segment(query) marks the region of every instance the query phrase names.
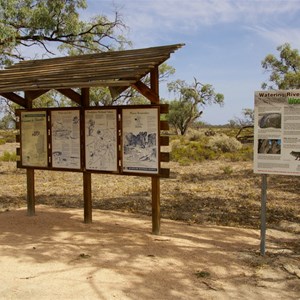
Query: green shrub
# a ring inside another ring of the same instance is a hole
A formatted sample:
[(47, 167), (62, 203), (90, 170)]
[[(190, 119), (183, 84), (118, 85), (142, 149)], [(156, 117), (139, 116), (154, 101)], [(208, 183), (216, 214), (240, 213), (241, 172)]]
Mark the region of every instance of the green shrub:
[(6, 142), (7, 141), (3, 138), (0, 138), (0, 145), (4, 145)]
[(1, 138), (2, 139), (7, 143), (12, 143), (16, 141), (16, 137), (17, 131), (15, 130), (0, 130), (0, 134)]
[(194, 129), (189, 131), (186, 136), (170, 136), (170, 141), (171, 151), (170, 156), (171, 160), (179, 163), (183, 165), (187, 165), (193, 162), (200, 162), (204, 160), (212, 160), (220, 158), (231, 161), (247, 161), (253, 159), (253, 145), (245, 144), (240, 143), (236, 138), (228, 136), (221, 132), (214, 136), (206, 136), (203, 131)]
[(8, 162), (15, 161), (17, 160), (17, 156), (16, 153), (11, 153), (7, 151), (4, 151), (3, 155), (0, 158), (1, 162), (2, 161)]
[(242, 148), (242, 144), (237, 140), (235, 138), (222, 134), (211, 137), (210, 140), (208, 142), (208, 147), (217, 152), (218, 151), (225, 153), (230, 152), (235, 152), (241, 149)]
[(225, 173), (223, 174), (229, 175), (233, 173), (233, 170), (231, 166), (223, 166), (222, 168), (221, 166), (221, 170)]
[(203, 142), (199, 142), (193, 141), (191, 142), (187, 141), (183, 142), (180, 140), (176, 140), (172, 142), (171, 147), (171, 160), (174, 161), (178, 162), (185, 165), (192, 161), (200, 162), (204, 160), (211, 159), (215, 159), (218, 155), (213, 151), (211, 149), (207, 148)]

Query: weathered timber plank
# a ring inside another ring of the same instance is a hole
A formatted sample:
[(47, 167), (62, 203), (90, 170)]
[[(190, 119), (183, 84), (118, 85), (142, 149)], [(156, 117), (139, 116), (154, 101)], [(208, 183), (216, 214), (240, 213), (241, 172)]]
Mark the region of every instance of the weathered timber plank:
[(162, 120), (164, 121), (160, 121), (160, 129), (163, 130), (169, 130), (169, 123), (170, 122), (166, 121)]
[(163, 162), (169, 162), (170, 160), (170, 153), (168, 152), (160, 152), (160, 161)]
[(160, 136), (160, 146), (169, 146), (169, 136)]

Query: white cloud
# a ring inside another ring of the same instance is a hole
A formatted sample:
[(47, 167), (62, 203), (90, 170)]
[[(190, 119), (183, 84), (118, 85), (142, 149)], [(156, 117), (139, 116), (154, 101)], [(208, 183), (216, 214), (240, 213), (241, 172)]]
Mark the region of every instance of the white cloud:
[(276, 28), (272, 26), (273, 27), (269, 28), (261, 26), (257, 26), (250, 28), (250, 29), (265, 39), (271, 41), (276, 47), (285, 43), (289, 43), (295, 48), (300, 48), (300, 28), (280, 27)]
[[(163, 41), (172, 43), (172, 35), (182, 35), (186, 38), (205, 31), (206, 27), (217, 26), (222, 26), (222, 24), (237, 24), (237, 26), (245, 26), (252, 27), (254, 31), (261, 36), (278, 44), (281, 34), (286, 29), (270, 30), (265, 30), (266, 24), (275, 22), (279, 20), (288, 24), (290, 18), (294, 19), (300, 12), (299, 0), (254, 0), (250, 1), (242, 0), (157, 0), (114, 0), (116, 7), (119, 7), (125, 23), (130, 29), (130, 39), (135, 42), (135, 46), (146, 45), (154, 45)], [(296, 29), (293, 29), (289, 35), (296, 36)], [(88, 0), (88, 3), (94, 1)]]
[(131, 27), (136, 26), (148, 28), (154, 24), (157, 28), (162, 25), (169, 29), (173, 28), (185, 30), (194, 30), (203, 26), (234, 22), (238, 20), (245, 22), (263, 22), (269, 18), (286, 18), (287, 14), (297, 14), (300, 10), (299, 1), (289, 0), (264, 0), (256, 1), (212, 0), (153, 0), (149, 1), (145, 0), (133, 0), (125, 2), (124, 0), (119, 0), (115, 3), (123, 4), (124, 12)]

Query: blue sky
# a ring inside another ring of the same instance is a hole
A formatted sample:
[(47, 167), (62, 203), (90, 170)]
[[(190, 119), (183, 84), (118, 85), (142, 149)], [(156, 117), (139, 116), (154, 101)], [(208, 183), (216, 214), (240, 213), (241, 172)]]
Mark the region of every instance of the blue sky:
[[(103, 14), (113, 20), (115, 9), (121, 14), (123, 21), (129, 29), (120, 33), (133, 42), (133, 48), (143, 48), (173, 44), (184, 43), (184, 47), (173, 53), (167, 63), (175, 68), (176, 72), (168, 81), (180, 79), (192, 84), (194, 77), (202, 83), (212, 84), (216, 92), (223, 94), (225, 98), (223, 107), (215, 105), (205, 107), (200, 120), (212, 124), (226, 124), (230, 120), (240, 116), (244, 108), (253, 108), (254, 98), (254, 92), (261, 89), (262, 82), (267, 81), (269, 74), (262, 69), (261, 62), (268, 54), (278, 55), (277, 47), (285, 43), (290, 43), (292, 47), (300, 50), (300, 0), (156, 0), (86, 0), (88, 6), (86, 10), (81, 11), (81, 18), (86, 21), (94, 16)], [(167, 99), (173, 99), (174, 95), (169, 93), (164, 82), (160, 87), (160, 97)], [(32, 50), (24, 49), (24, 52), (29, 51), (28, 55), (32, 56)]]
[[(137, 0), (87, 0), (88, 9), (84, 11), (82, 17), (89, 18), (97, 14), (112, 15), (116, 7), (121, 14), (124, 22), (129, 28), (128, 32), (123, 32), (133, 43), (133, 48), (141, 48), (173, 44), (184, 43), (184, 47), (175, 52), (167, 62), (177, 70), (170, 80), (182, 79), (191, 84), (195, 76), (200, 82), (212, 84), (216, 92), (223, 93), (225, 98), (225, 103), (223, 107), (215, 105), (205, 108), (201, 120), (213, 124), (224, 124), (236, 117), (240, 117), (243, 108), (253, 108), (254, 91), (261, 89), (261, 83), (267, 80), (268, 76), (261, 67), (261, 61), (270, 53), (278, 55), (277, 47), (286, 42), (291, 44), (293, 48), (300, 49), (300, 0), (294, 0), (248, 0)], [(161, 85), (160, 90), (161, 97), (172, 99), (173, 95), (169, 94), (165, 85)]]

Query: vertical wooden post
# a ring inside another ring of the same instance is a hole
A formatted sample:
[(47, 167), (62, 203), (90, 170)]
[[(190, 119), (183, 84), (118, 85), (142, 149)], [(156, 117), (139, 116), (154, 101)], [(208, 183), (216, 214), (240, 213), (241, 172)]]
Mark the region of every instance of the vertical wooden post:
[[(152, 234), (154, 234), (159, 235), (160, 233), (160, 179), (161, 178), (152, 176), (151, 178), (152, 192)], [(155, 104), (159, 104), (159, 75), (158, 66), (151, 71), (150, 76), (150, 84), (151, 88), (153, 91), (157, 96), (157, 103), (153, 103)]]
[(152, 180), (152, 233), (158, 235), (160, 234), (160, 178), (158, 177), (153, 177), (151, 178)]
[[(83, 174), (83, 187), (84, 207), (84, 223), (92, 223), (92, 190), (91, 185), (92, 187), (91, 173), (84, 171)], [(82, 88), (81, 91), (81, 98), (82, 106), (85, 107), (89, 107), (89, 88)]]
[(84, 223), (92, 223), (92, 201), (91, 182), (91, 173), (85, 172), (83, 174), (83, 185), (84, 203)]
[(27, 215), (30, 216), (34, 216), (35, 214), (35, 194), (34, 173), (34, 169), (30, 169), (28, 168), (26, 169), (27, 183)]
[[(35, 176), (34, 169), (30, 169), (28, 168), (26, 169), (27, 185), (27, 215), (30, 216), (34, 216), (35, 214)], [(25, 92), (26, 107), (27, 109), (31, 109), (32, 107), (32, 101), (28, 93)]]

